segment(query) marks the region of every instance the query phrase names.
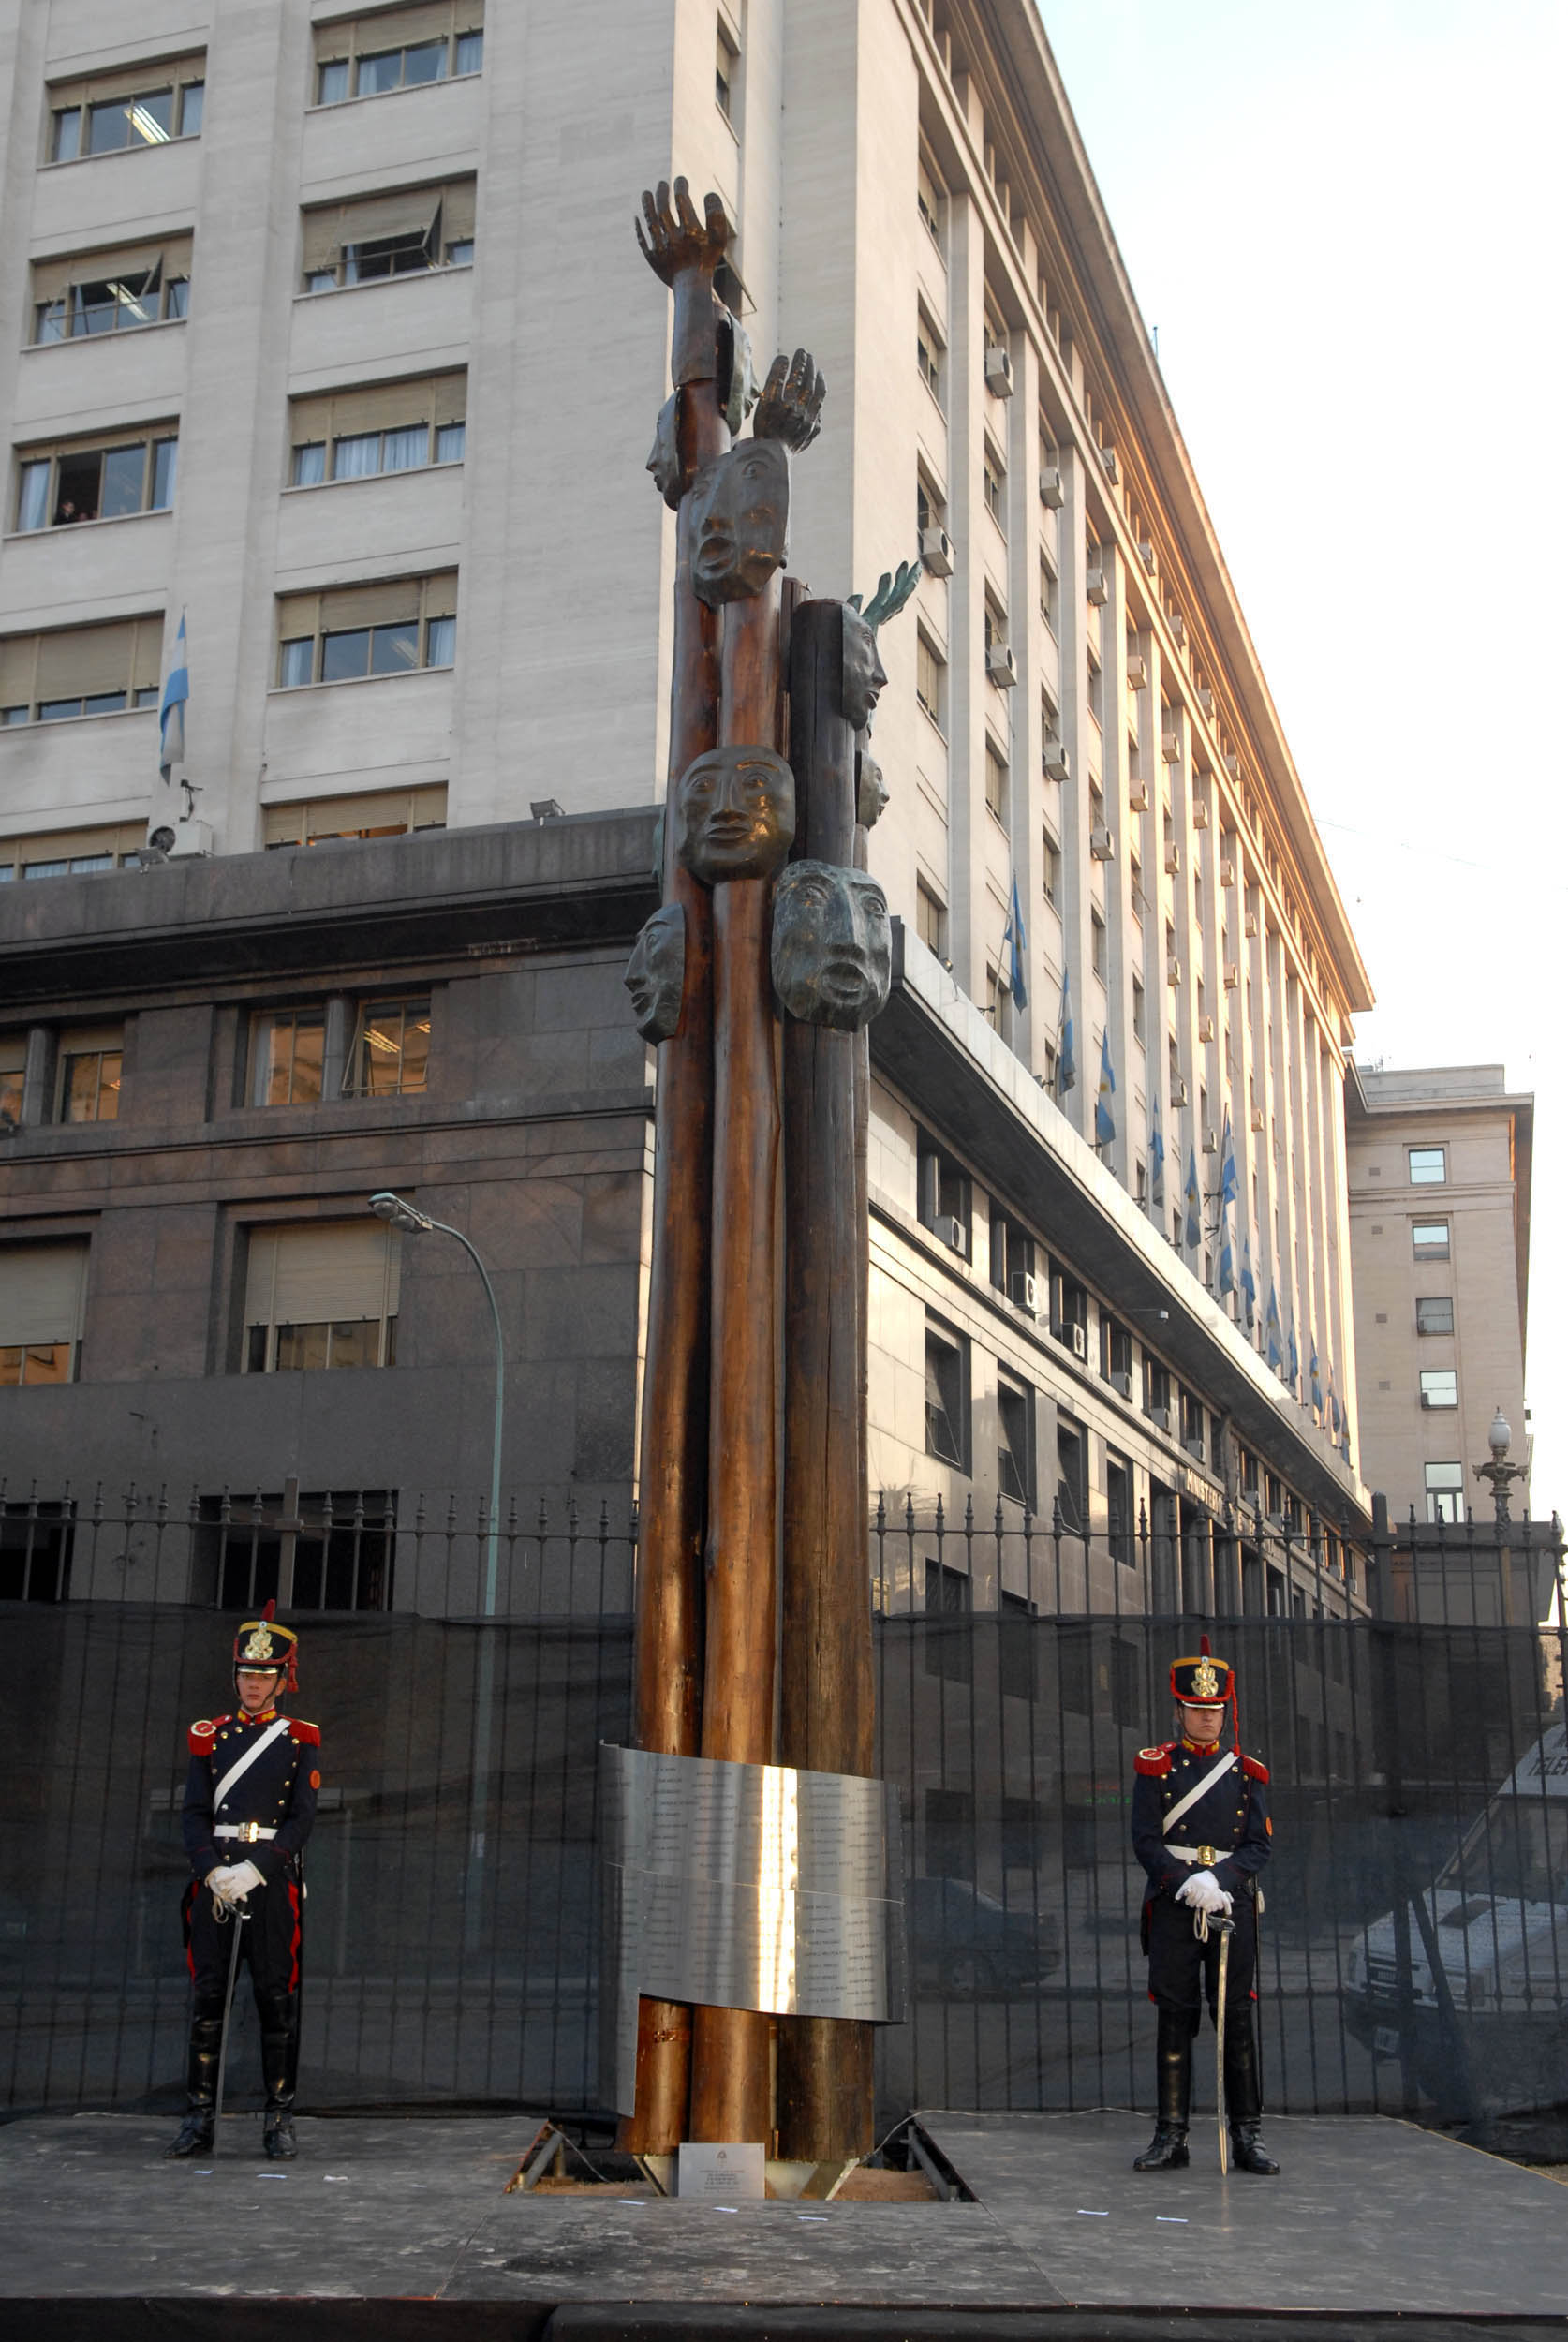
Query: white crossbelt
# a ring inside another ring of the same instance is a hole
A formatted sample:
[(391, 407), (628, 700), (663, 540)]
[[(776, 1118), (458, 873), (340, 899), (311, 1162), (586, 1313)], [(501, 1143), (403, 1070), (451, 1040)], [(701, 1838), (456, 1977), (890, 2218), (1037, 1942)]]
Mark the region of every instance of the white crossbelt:
[(261, 1733), (221, 1778), (214, 1788), (213, 1802), (214, 1811), (219, 1808), (237, 1782), (269, 1746), (288, 1730), (290, 1719), (283, 1715)]
[(274, 1839), (277, 1833), (276, 1828), (254, 1823), (237, 1825), (222, 1824), (214, 1826), (213, 1833), (214, 1839), (231, 1839), (248, 1843)]
[[(1235, 1760), (1234, 1752), (1227, 1751), (1214, 1766), (1165, 1813), (1162, 1821), (1162, 1835), (1166, 1836), (1176, 1822), (1232, 1770)], [(1178, 1851), (1174, 1847), (1167, 1850)]]

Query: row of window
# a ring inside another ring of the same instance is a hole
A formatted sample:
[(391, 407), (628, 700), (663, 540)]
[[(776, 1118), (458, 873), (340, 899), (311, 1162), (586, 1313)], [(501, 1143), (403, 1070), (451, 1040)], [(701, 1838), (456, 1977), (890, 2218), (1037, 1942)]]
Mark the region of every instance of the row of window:
[[(424, 1092), (429, 1077), (431, 1015), (428, 993), (345, 1003), (341, 1022), (343, 1058), (329, 1087), (327, 1083), (328, 1003), (257, 1012), (250, 1020), (245, 1058), (244, 1100), (257, 1107), (318, 1103), (327, 1095), (381, 1098)], [(125, 1037), (123, 1024), (67, 1029), (50, 1036), (54, 1068), (34, 1119), (74, 1125), (118, 1119)], [(27, 1032), (0, 1033), (0, 1134), (16, 1130), (24, 1119), (29, 1048)], [(34, 1058), (42, 1076), (51, 1050), (34, 1044)]]
[[(298, 801), (269, 806), (262, 810), (262, 845), (268, 850), (345, 840), (392, 837), (446, 826), (446, 784), (430, 784), (423, 787)], [(101, 873), (140, 866), (146, 842), (146, 823), (137, 822), (0, 838), (0, 883), (62, 876)]]

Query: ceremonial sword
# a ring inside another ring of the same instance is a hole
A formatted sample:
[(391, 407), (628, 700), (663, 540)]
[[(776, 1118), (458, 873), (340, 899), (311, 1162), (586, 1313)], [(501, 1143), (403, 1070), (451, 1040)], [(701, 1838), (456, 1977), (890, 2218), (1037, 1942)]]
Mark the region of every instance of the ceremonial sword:
[(1222, 2177), (1228, 2172), (1228, 2133), (1226, 2117), (1224, 2053), (1228, 1959), (1231, 1942), (1235, 1931), (1235, 1923), (1229, 1916), (1216, 1915), (1210, 1922), (1220, 1930), (1220, 1940), (1216, 2008), (1217, 2111), (1220, 2167)]
[(214, 2154), (215, 2158), (219, 2146), (225, 2073), (241, 1937), (244, 1924), (250, 1919), (249, 1911), (235, 1904), (225, 1906), (235, 1926), (227, 1982), (214, 2095)]

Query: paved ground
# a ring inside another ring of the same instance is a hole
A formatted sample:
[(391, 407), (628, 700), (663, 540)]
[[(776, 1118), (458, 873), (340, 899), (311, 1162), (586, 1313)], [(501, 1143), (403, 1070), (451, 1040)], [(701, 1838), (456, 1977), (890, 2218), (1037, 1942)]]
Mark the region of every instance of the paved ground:
[(1031, 2116), (933, 2113), (925, 2124), (979, 2198), (977, 2203), (679, 2204), (631, 2187), (597, 2198), (502, 2194), (535, 2120), (302, 2120), (300, 2160), (281, 2170), (260, 2162), (255, 2117), (227, 2117), (221, 2154), (204, 2164), (164, 2163), (169, 2125), (123, 2116), (34, 2117), (0, 2128), (0, 2184), (7, 2210), (0, 2295), (43, 2299), (268, 2297), (539, 2304), (639, 2302), (907, 2305), (1059, 2310), (1069, 2304), (1535, 2315), (1568, 2311), (1568, 2193), (1547, 2180), (1396, 2122), (1297, 2119), (1273, 2121), (1266, 2135), (1287, 2170), (1281, 2181), (1220, 2180), (1210, 2142), (1200, 2134), (1196, 2170), (1139, 2179), (1127, 2166), (1147, 2133), (1146, 2118), (1119, 2113)]

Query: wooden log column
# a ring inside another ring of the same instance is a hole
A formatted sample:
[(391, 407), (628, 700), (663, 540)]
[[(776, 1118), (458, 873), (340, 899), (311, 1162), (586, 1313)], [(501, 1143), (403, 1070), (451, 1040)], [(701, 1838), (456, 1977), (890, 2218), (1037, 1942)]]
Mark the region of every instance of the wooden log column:
[[(874, 1772), (871, 1623), (864, 1496), (864, 1314), (865, 1224), (858, 1114), (865, 1035), (786, 1019), (783, 1037), (786, 1164), (785, 1382), (780, 1760), (791, 1766), (868, 1776)], [(842, 604), (811, 600), (795, 610), (791, 635), (791, 756), (796, 781), (796, 857), (853, 867), (855, 860), (855, 737), (842, 711)], [(872, 2028), (866, 2023), (811, 2017), (780, 2019), (777, 2052), (778, 2153), (788, 2159), (824, 2159), (864, 2154), (873, 2145)]]
[[(780, 1123), (777, 1041), (769, 972), (769, 879), (742, 879), (715, 886), (713, 1267), (705, 1660), (701, 1754), (732, 1761), (771, 1763), (776, 1754), (778, 1333), (777, 1307)], [(771, 2018), (751, 2010), (703, 2006), (694, 2011), (690, 2136), (703, 2142), (772, 2142)], [(720, 745), (777, 746), (780, 723), (779, 656), (780, 590), (777, 574), (759, 594), (729, 604), (723, 616)]]

